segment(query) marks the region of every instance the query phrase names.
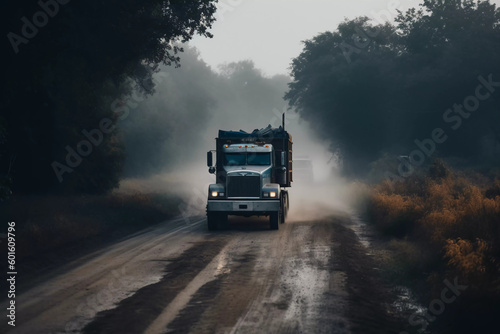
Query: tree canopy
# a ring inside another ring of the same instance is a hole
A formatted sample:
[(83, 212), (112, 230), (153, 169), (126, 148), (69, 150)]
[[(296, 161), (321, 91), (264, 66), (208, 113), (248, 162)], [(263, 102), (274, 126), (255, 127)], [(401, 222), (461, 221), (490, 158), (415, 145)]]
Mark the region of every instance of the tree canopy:
[[(2, 4), (2, 20), (5, 36), (3, 47), (8, 59), (3, 64), (5, 76), (2, 91), (0, 125), (2, 141), (0, 174), (12, 181), (14, 191), (27, 193), (53, 191), (98, 193), (107, 191), (117, 185), (124, 162), (123, 144), (116, 124), (120, 114), (114, 100), (134, 91), (149, 95), (155, 90), (152, 76), (159, 64), (178, 65), (182, 48), (175, 42), (186, 42), (196, 34), (211, 37), (209, 29), (214, 21), (215, 0), (169, 0), (123, 1), (114, 0), (83, 2), (64, 0), (20, 1), (8, 0)], [(94, 130), (102, 131), (102, 137)]]
[[(421, 6), (399, 14), (395, 24), (374, 25), (367, 16), (341, 22), (336, 31), (323, 33), (305, 42), (303, 52), (292, 61), (291, 72), (293, 79), (285, 96), (291, 106), (296, 108), (302, 117), (310, 121), (321, 135), (335, 143), (340, 150), (349, 171), (362, 174), (369, 170), (369, 164), (384, 154), (407, 155), (416, 148), (415, 141), (431, 137), (434, 128), (443, 128), (448, 140), (436, 146), (436, 154), (445, 157), (453, 156), (468, 161), (490, 161), (497, 158), (500, 139), (499, 88), (480, 101), (479, 109), (467, 118), (461, 116), (460, 126), (456, 127), (459, 120), (446, 122), (444, 118), (458, 117), (453, 106), (470, 102), (467, 98), (475, 95), (476, 87), (482, 83), (478, 77), (500, 83), (500, 64), (497, 59), (500, 54), (500, 10), (488, 1), (425, 1)], [(445, 113), (451, 108), (454, 113)]]

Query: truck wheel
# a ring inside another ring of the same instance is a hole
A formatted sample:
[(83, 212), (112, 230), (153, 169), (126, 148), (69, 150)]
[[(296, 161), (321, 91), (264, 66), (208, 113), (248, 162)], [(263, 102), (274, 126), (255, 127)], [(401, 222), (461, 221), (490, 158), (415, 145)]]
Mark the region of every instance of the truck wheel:
[(280, 210), (279, 219), (280, 224), (284, 224), (285, 223), (286, 213), (286, 198), (284, 195), (281, 200), (281, 206)]
[(209, 231), (213, 231), (217, 230), (217, 215), (214, 213), (207, 213), (207, 221), (208, 229)]
[(270, 215), (270, 229), (273, 230), (278, 230), (279, 228), (279, 224), (280, 216), (279, 212), (272, 212)]
[(289, 195), (287, 191), (282, 191), (282, 210), (283, 214), (285, 217), (286, 218), (288, 214), (290, 202), (289, 204)]
[(289, 200), (289, 196), (288, 192), (285, 192), (286, 208), (286, 214), (288, 214), (290, 204)]

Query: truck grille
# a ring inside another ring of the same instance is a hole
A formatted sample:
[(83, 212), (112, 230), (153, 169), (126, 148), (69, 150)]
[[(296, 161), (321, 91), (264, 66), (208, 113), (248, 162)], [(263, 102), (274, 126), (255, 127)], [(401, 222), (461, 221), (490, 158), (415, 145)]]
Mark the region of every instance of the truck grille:
[(227, 188), (227, 195), (229, 198), (233, 197), (260, 197), (260, 191), (261, 193), (260, 184), (260, 176), (229, 176), (227, 179), (228, 183)]

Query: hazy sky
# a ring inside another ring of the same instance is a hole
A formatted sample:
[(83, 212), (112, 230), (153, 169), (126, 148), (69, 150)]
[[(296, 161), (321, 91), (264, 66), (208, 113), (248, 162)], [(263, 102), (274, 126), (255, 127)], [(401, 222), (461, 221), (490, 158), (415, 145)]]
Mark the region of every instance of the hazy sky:
[[(250, 59), (254, 61), (257, 68), (261, 69), (265, 75), (287, 74), (291, 59), (299, 55), (302, 49), (302, 41), (313, 37), (321, 32), (335, 30), (339, 23), (346, 18), (352, 19), (358, 16), (365, 15), (377, 21), (395, 18), (394, 8), (404, 11), (409, 8), (418, 6), (421, 0), (219, 0), (217, 20), (211, 31), (214, 35), (213, 39), (196, 37), (190, 44), (198, 48), (204, 61), (215, 69), (221, 63)], [(500, 0), (490, 1), (499, 5)]]

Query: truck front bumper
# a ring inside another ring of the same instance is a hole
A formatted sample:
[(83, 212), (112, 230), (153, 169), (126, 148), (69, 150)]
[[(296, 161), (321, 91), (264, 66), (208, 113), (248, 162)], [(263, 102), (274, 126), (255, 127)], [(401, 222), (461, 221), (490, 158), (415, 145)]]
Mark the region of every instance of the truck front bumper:
[(265, 214), (271, 212), (276, 212), (280, 210), (280, 200), (208, 200), (207, 208), (207, 212), (222, 212), (235, 215), (243, 215), (251, 213), (252, 214)]

